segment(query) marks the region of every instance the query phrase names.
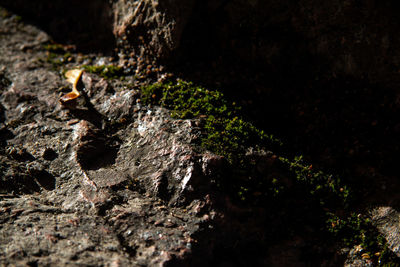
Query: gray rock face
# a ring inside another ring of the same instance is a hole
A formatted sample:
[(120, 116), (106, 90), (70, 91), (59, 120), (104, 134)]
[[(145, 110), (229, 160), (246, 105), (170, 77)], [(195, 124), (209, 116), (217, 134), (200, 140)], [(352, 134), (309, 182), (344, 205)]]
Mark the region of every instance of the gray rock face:
[[(207, 196), (197, 189), (201, 186), (208, 187), (207, 172), (219, 158), (210, 154), (197, 154), (189, 145), (198, 134), (194, 121), (172, 120), (167, 111), (160, 108), (147, 109), (137, 102), (137, 92), (132, 88), (123, 87), (85, 73), (82, 78), (85, 97), (81, 97), (74, 106), (67, 109), (60, 104), (59, 99), (62, 94), (58, 89), (67, 85), (64, 78), (41, 63), (40, 58), (46, 56), (40, 45), (47, 40), (46, 35), (35, 27), (19, 23), (12, 17), (0, 20), (0, 27), (11, 38), (2, 38), (0, 44), (0, 67), (3, 76), (11, 82), (1, 86), (0, 104), (3, 115), (1, 123), (0, 178), (0, 265), (79, 266), (83, 265), (132, 266), (140, 265), (155, 266), (186, 259), (196, 241), (194, 235), (209, 224), (214, 216), (207, 207)], [(114, 121), (121, 121), (123, 126), (118, 128), (111, 126)], [(29, 52), (21, 51), (20, 44), (29, 45)]]

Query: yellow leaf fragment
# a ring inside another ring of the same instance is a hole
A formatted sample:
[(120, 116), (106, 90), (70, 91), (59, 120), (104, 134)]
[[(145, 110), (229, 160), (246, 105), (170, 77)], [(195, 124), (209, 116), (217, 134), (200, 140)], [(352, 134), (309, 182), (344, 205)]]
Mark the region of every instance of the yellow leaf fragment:
[(80, 94), (78, 90), (77, 89), (77, 85), (82, 74), (83, 70), (79, 69), (74, 69), (67, 71), (65, 74), (65, 76), (68, 82), (72, 84), (72, 91), (66, 94), (60, 98), (61, 103), (62, 102), (66, 102), (74, 99), (80, 96)]
[(64, 103), (77, 98), (78, 96), (79, 98), (79, 92), (78, 94), (74, 91), (72, 91), (64, 95), (60, 98), (60, 101)]

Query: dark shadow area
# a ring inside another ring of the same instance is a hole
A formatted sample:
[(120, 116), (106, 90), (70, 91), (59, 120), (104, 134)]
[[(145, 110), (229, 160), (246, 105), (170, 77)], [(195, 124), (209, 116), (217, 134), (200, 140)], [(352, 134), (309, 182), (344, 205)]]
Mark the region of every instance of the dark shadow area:
[[(0, 91), (2, 91), (11, 84), (11, 82), (8, 78), (4, 70), (0, 70)], [(5, 118), (1, 117), (0, 116), (0, 120)], [(2, 111), (2, 109), (0, 106), (0, 111)]]
[(35, 160), (35, 157), (24, 148), (16, 146), (14, 146), (9, 148), (8, 155), (13, 159), (20, 162), (32, 161)]
[(31, 194), (36, 192), (40, 192), (40, 188), (39, 186), (33, 178), (32, 176), (24, 174), (25, 173), (20, 173), (20, 174), (12, 176), (6, 175), (4, 175), (0, 181), (0, 186), (2, 193), (4, 192), (8, 193), (17, 194)]
[(7, 142), (8, 139), (12, 139), (14, 136), (12, 132), (8, 129), (7, 128), (3, 123), (6, 119), (5, 108), (0, 103), (0, 148), (2, 148), (6, 146)]
[(54, 190), (56, 186), (56, 180), (53, 175), (52, 175), (48, 172), (45, 170), (36, 170), (31, 173), (36, 179), (36, 180), (40, 186), (47, 190)]
[(113, 165), (117, 156), (119, 150), (119, 146), (110, 144), (108, 143), (109, 141), (102, 138), (97, 139), (86, 140), (79, 148), (77, 152), (77, 159), (83, 169), (90, 170), (96, 170), (102, 167)]
[(1, 126), (0, 124), (0, 148), (2, 148), (6, 146), (7, 142), (8, 139), (12, 139), (14, 136), (14, 134), (4, 126)]
[(57, 158), (58, 157), (58, 153), (52, 149), (50, 148), (46, 148), (42, 155), (43, 159), (51, 161)]
[(99, 51), (104, 52), (111, 51), (115, 43), (114, 37), (112, 31), (112, 12), (108, 0), (90, 0), (86, 1), (74, 0), (69, 1), (59, 0), (41, 0), (37, 1), (21, 0), (3, 0), (0, 4), (6, 8), (22, 16), (23, 19), (38, 26), (51, 35), (55, 42), (75, 45), (79, 51), (87, 52)]
[(82, 108), (78, 108), (78, 106), (77, 99), (63, 103), (64, 107), (68, 109), (70, 114), (75, 117), (82, 120), (85, 120), (91, 123), (100, 129), (103, 127), (103, 122), (105, 121), (105, 117), (99, 112), (95, 109), (94, 105), (91, 102), (89, 97), (86, 93), (84, 89), (84, 85), (82, 81), (80, 79), (77, 85), (77, 86), (78, 87), (81, 94), (82, 99), (83, 97), (82, 105), (86, 107)]
[[(63, 103), (64, 107), (68, 109), (70, 114), (78, 119), (88, 121), (96, 127), (96, 131), (83, 138), (77, 152), (77, 158), (83, 169), (94, 170), (107, 166), (113, 165), (118, 154), (120, 140), (113, 137), (109, 137), (110, 132), (113, 129), (108, 129), (108, 125), (106, 125), (106, 118), (100, 113), (99, 113), (91, 102), (89, 97), (84, 90), (82, 81), (80, 80), (77, 85), (81, 93), (82, 103), (78, 104), (76, 99)], [(84, 106), (82, 108), (78, 108), (78, 106)]]
[[(338, 53), (343, 54), (349, 52), (337, 50), (324, 56), (312, 52), (314, 40), (294, 28), (293, 22), (296, 4), (282, 10), (280, 19), (266, 16), (264, 21), (257, 23), (244, 13), (238, 24), (229, 24), (231, 12), (225, 8), (230, 1), (216, 1), (215, 8), (210, 8), (210, 0), (198, 4), (182, 36), (181, 46), (173, 57), (177, 61), (166, 64), (183, 79), (193, 81), (205, 87), (222, 90), (228, 98), (242, 106), (245, 116), (259, 127), (281, 139), (285, 145), (281, 151), (273, 151), (291, 157), (303, 154), (306, 161), (313, 164), (313, 168), (333, 174), (352, 188), (352, 210), (361, 213), (374, 206), (387, 205), (399, 210), (400, 198), (398, 192), (400, 181), (397, 174), (400, 126), (400, 95), (396, 82), (398, 77), (391, 72), (393, 67), (388, 63), (367, 66), (369, 73), (381, 73), (379, 80), (362, 72), (350, 74), (333, 74), (333, 59)], [(267, 220), (264, 229), (274, 229), (281, 234), (289, 230), (287, 240), (300, 238), (302, 246), (280, 256), (289, 257), (291, 252), (311, 266), (318, 266), (323, 262), (338, 256), (332, 249), (335, 245), (329, 235), (318, 229), (327, 222), (323, 214), (316, 214), (318, 207), (312, 207), (313, 201), (301, 195), (289, 195), (276, 206), (287, 208), (270, 213), (280, 217), (279, 223), (274, 224)], [(227, 242), (211, 249), (217, 256), (209, 255), (213, 266), (240, 266), (253, 265), (292, 266), (281, 261), (281, 265), (261, 262), (260, 251), (279, 251), (291, 249), (290, 245), (274, 246), (274, 242), (285, 239), (283, 235), (267, 238), (266, 242), (252, 243), (251, 237), (245, 238), (235, 234), (240, 230), (221, 227), (231, 235), (218, 238)], [(371, 16), (380, 26), (392, 20), (390, 8), (398, 5), (393, 2), (376, 4), (376, 9), (370, 8)], [(373, 53), (379, 46), (372, 48), (362, 42), (356, 53)], [(344, 264), (344, 258), (337, 258), (336, 267)], [(237, 255), (237, 257), (220, 258), (221, 255)], [(207, 232), (204, 236), (217, 235), (218, 229), (213, 234)], [(201, 254), (205, 253), (204, 248), (198, 248)], [(293, 194), (307, 190), (293, 190)], [(334, 46), (336, 41), (327, 39)], [(366, 60), (359, 63), (368, 65)], [(213, 244), (219, 244), (214, 239)]]
[[(389, 189), (400, 186), (400, 181), (396, 176), (397, 156), (400, 146), (397, 137), (400, 133), (400, 97), (396, 82), (396, 77), (390, 70), (394, 67), (387, 62), (366, 68), (369, 73), (381, 73), (378, 81), (367, 73), (357, 72), (350, 75), (332, 73), (335, 54), (348, 52), (336, 47), (332, 54), (318, 55), (311, 49), (319, 36), (310, 37), (309, 32), (299, 32), (300, 22), (292, 21), (300, 17), (297, 4), (287, 0), (275, 5), (269, 3), (272, 11), (245, 9), (241, 12), (233, 10), (239, 7), (231, 1), (206, 1), (197, 4), (187, 26), (184, 30), (180, 47), (174, 57), (176, 61), (168, 65), (184, 79), (194, 81), (206, 87), (223, 90), (224, 94), (243, 107), (244, 114), (260, 128), (280, 138), (286, 144), (282, 152), (290, 156), (303, 155), (307, 162), (312, 162), (314, 167), (339, 176), (354, 187), (361, 207), (376, 203), (380, 195), (385, 195), (393, 203), (397, 195)], [(376, 3), (363, 7), (363, 13), (358, 14), (359, 10), (353, 10), (355, 17), (346, 14), (349, 25), (361, 22), (365, 19), (376, 20), (379, 26), (372, 25), (373, 21), (364, 21), (373, 32), (383, 25), (393, 25), (393, 8), (397, 8), (397, 3), (390, 1), (386, 3)], [(346, 35), (346, 30), (339, 31), (335, 28), (327, 28), (333, 47), (337, 41), (334, 33)], [(371, 48), (368, 43), (360, 43), (358, 50), (366, 53), (381, 49), (377, 46)], [(329, 18), (320, 22), (328, 24)], [(267, 16), (262, 19), (263, 11)], [(321, 31), (321, 36), (328, 34)], [(365, 62), (360, 61), (360, 67)]]

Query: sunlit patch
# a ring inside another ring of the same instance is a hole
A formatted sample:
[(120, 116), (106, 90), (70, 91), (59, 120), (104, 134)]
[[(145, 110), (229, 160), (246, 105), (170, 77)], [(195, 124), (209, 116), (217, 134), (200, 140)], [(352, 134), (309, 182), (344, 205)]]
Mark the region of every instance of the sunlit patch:
[(73, 69), (68, 71), (65, 74), (65, 76), (68, 82), (72, 84), (72, 91), (62, 96), (60, 99), (61, 102), (64, 103), (72, 100), (75, 99), (81, 95), (77, 89), (77, 85), (80, 78), (82, 74), (83, 70), (77, 69)]

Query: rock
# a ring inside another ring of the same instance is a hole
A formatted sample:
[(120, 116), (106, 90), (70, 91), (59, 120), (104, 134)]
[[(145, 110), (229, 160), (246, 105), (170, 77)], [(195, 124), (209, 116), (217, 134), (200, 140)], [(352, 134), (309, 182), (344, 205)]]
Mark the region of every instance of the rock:
[[(138, 87), (153, 80), (150, 74), (158, 68), (160, 62), (171, 64), (177, 59), (187, 58), (192, 59), (181, 66), (188, 73), (198, 71), (195, 61), (205, 66), (212, 80), (216, 69), (229, 74), (231, 84), (241, 79), (246, 85), (261, 76), (275, 84), (314, 80), (315, 73), (329, 79), (338, 75), (347, 75), (362, 79), (366, 76), (373, 81), (387, 82), (387, 72), (397, 79), (396, 37), (388, 37), (395, 20), (394, 3), (385, 4), (368, 1), (358, 10), (358, 3), (335, 1), (319, 5), (310, 0), (305, 0), (294, 4), (289, 1), (177, 1), (140, 0), (136, 1), (45, 1), (3, 0), (2, 4), (15, 10), (47, 29), (50, 36), (35, 27), (21, 22), (14, 16), (0, 16), (0, 34), (10, 38), (0, 38), (0, 265), (104, 265), (108, 266), (149, 265), (304, 265), (307, 252), (319, 252), (308, 263), (321, 266), (322, 258), (334, 266), (343, 263), (328, 244), (307, 244), (316, 240), (316, 230), (303, 226), (298, 218), (303, 216), (313, 221), (315, 214), (305, 214), (303, 210), (276, 210), (272, 207), (251, 207), (239, 204), (223, 193), (213, 191), (217, 179), (224, 173), (228, 181), (225, 158), (195, 149), (194, 142), (201, 135), (198, 120), (174, 120), (164, 108), (142, 106)], [(51, 36), (56, 42), (72, 43), (70, 61), (61, 68), (94, 63), (102, 65), (110, 62), (97, 54), (75, 55), (74, 47), (92, 52), (102, 49), (115, 49), (127, 74), (136, 69), (137, 76), (121, 81), (103, 79), (94, 74), (84, 73), (82, 77), (82, 96), (70, 106), (60, 106), (59, 99), (67, 84), (60, 72), (47, 62), (43, 44), (50, 42)], [(245, 178), (255, 182), (257, 177), (264, 177), (266, 182), (279, 180), (291, 193), (295, 185), (279, 167), (277, 156), (269, 152), (249, 151), (243, 160), (248, 163)], [(389, 234), (395, 232), (396, 212), (382, 210), (375, 216), (378, 227), (386, 237), (392, 249), (397, 252), (397, 239)], [(303, 201), (287, 197), (282, 205), (289, 209), (302, 205)], [(161, 74), (159, 80), (167, 80), (171, 75)], [(359, 260), (354, 257), (345, 264), (352, 264)], [(248, 70), (251, 75), (249, 80), (242, 73)], [(313, 211), (305, 205), (305, 212)], [(356, 254), (350, 249), (350, 258)], [(265, 99), (260, 97), (263, 108)]]
[(376, 226), (380, 233), (384, 236), (387, 241), (390, 250), (394, 252), (400, 258), (400, 213), (392, 207), (379, 207), (371, 210), (371, 217), (375, 226)]
[[(137, 92), (115, 82), (107, 82), (92, 75), (84, 74), (85, 95), (71, 111), (62, 107), (58, 100), (61, 95), (56, 91), (65, 84), (64, 78), (47, 65), (38, 65), (34, 68), (26, 67), (46, 54), (32, 36), (40, 35), (41, 31), (35, 27), (16, 22), (13, 18), (7, 19), (0, 18), (0, 28), (6, 28), (13, 32), (12, 38), (0, 40), (0, 68), (7, 66), (7, 77), (11, 82), (2, 87), (0, 99), (2, 118), (0, 157), (0, 265), (55, 265), (59, 266), (88, 265), (132, 266), (137, 265), (163, 266), (168, 263), (188, 261), (198, 234), (212, 223), (212, 219), (204, 220), (203, 216), (209, 211), (205, 192), (209, 182), (207, 175), (216, 167), (219, 158), (208, 153), (203, 155), (195, 152), (190, 144), (197, 130), (191, 120), (173, 120), (168, 111), (161, 108), (147, 108), (137, 103)], [(30, 46), (38, 52), (28, 54), (17, 47), (22, 44)]]
[(162, 1), (154, 0), (142, 0), (138, 1), (117, 1), (113, 4), (114, 18), (114, 23), (113, 32), (119, 42), (121, 42), (120, 48), (128, 48), (128, 50), (124, 50), (127, 55), (133, 54), (138, 58), (146, 59), (146, 56), (150, 55), (160, 59), (164, 59), (170, 56), (171, 52), (179, 47), (181, 36), (189, 18), (195, 3), (195, 0), (189, 0), (185, 1), (179, 0)]
[(124, 0), (108, 1), (43, 1), (39, 4), (24, 0), (3, 0), (2, 4), (43, 25), (53, 36), (62, 41), (72, 40), (76, 44), (92, 50), (101, 47), (118, 47), (122, 63), (137, 67), (141, 70), (154, 63), (154, 59), (173, 62), (176, 56), (186, 55), (186, 60), (191, 57), (229, 68), (228, 72), (244, 65), (259, 73), (269, 71), (271, 78), (285, 79), (288, 75), (301, 79), (310, 72), (333, 78), (344, 75), (386, 83), (399, 79), (398, 73), (395, 69), (399, 56), (394, 48), (400, 41), (396, 34), (396, 2), (389, 2), (382, 3), (371, 0), (361, 4), (355, 1), (332, 1), (323, 5), (317, 5), (314, 0), (302, 0), (295, 4), (288, 0), (252, 1), (243, 0), (233, 1), (216, 1), (174, 0), (166, 1), (150, 0), (128, 1)]
[[(34, 20), (42, 26), (57, 42), (71, 42), (76, 45), (81, 49), (88, 50), (99, 50), (110, 49), (114, 44), (114, 37), (112, 33), (112, 13), (108, 1), (104, 0), (99, 1), (93, 0), (82, 2), (78, 0), (74, 0), (67, 2), (61, 0), (51, 1), (42, 1), (38, 3), (22, 0), (12, 1), (4, 0), (1, 4), (6, 7), (13, 9), (25, 18)], [(43, 38), (43, 33), (37, 36), (42, 42), (49, 38)]]

